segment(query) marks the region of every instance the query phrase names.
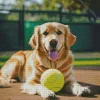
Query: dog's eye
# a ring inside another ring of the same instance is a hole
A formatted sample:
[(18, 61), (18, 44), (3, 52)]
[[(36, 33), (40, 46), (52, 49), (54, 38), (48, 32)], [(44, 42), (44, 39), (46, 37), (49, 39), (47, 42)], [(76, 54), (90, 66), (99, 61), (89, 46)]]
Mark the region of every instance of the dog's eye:
[(43, 34), (46, 35), (49, 33), (45, 31)]
[(58, 31), (57, 34), (60, 35), (63, 33), (60, 31)]

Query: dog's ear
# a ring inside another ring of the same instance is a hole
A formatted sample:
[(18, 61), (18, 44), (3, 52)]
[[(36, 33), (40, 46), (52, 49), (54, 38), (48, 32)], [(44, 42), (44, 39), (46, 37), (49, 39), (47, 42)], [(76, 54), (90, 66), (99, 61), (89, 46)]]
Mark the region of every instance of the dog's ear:
[(68, 47), (69, 45), (69, 47), (73, 45), (74, 44), (76, 40), (76, 36), (71, 33), (70, 30), (69, 26), (68, 25), (64, 25), (65, 29), (65, 46)]
[(29, 44), (30, 44), (32, 48), (37, 49), (39, 49), (39, 34), (40, 26), (36, 26), (34, 30), (34, 33), (30, 39)]

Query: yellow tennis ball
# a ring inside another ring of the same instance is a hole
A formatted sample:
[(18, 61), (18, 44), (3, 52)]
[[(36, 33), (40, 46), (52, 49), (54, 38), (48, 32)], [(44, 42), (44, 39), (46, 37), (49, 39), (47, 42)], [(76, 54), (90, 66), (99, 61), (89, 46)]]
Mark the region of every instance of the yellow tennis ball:
[(64, 78), (63, 74), (59, 71), (55, 69), (49, 69), (45, 71), (42, 75), (40, 81), (42, 85), (55, 92), (57, 92), (61, 90), (63, 88), (64, 84)]

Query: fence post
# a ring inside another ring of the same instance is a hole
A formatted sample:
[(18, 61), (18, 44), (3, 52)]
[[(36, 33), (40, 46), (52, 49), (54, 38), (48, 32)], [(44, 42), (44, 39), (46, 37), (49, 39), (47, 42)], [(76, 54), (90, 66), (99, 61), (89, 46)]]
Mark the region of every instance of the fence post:
[(24, 47), (25, 36), (24, 38), (24, 6), (23, 4), (23, 8), (19, 13), (19, 32), (20, 30), (19, 36), (20, 34), (19, 38), (20, 40), (19, 39), (20, 43), (20, 46), (22, 50), (26, 49)]
[(59, 22), (62, 23), (62, 5), (60, 5), (59, 8)]

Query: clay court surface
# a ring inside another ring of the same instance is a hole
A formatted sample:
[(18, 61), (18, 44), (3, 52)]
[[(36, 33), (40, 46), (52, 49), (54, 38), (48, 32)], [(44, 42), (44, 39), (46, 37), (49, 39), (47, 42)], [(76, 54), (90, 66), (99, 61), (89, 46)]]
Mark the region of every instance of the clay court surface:
[[(63, 94), (62, 92), (58, 94), (57, 93), (57, 98), (55, 99), (48, 99), (51, 100), (100, 100), (100, 68), (92, 67), (92, 70), (91, 68), (81, 69), (75, 69), (75, 76), (79, 83), (80, 81), (82, 85), (86, 85), (90, 87), (90, 88), (93, 93), (92, 95), (88, 96), (80, 97), (74, 96), (70, 94), (66, 94), (65, 91)], [(22, 94), (20, 88), (20, 87), (22, 83), (13, 83), (11, 88), (0, 88), (0, 100), (44, 100), (44, 99), (37, 95), (32, 95)]]

